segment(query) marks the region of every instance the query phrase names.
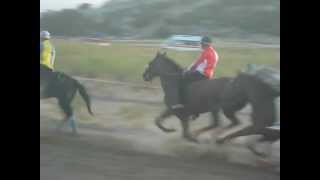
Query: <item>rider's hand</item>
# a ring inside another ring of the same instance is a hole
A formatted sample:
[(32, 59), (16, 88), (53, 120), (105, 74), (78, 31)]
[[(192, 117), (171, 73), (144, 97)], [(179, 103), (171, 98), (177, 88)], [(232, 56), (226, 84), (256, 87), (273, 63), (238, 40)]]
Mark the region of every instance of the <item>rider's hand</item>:
[(184, 68), (182, 75), (185, 76), (189, 71), (190, 70), (186, 68), (185, 70)]

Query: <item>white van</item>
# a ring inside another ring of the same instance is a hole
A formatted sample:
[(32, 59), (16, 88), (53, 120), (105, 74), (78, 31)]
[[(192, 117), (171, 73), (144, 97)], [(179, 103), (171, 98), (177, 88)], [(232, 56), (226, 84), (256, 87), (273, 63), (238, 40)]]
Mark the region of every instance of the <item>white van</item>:
[(172, 36), (166, 40), (163, 46), (163, 48), (169, 49), (182, 50), (194, 50), (196, 51), (201, 50), (201, 45), (200, 45), (202, 37), (201, 36), (183, 35), (174, 35)]

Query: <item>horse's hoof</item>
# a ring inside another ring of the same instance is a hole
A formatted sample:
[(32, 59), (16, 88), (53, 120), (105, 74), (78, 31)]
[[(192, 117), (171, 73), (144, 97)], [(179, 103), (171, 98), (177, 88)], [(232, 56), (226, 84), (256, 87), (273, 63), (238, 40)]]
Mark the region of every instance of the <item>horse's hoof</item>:
[(199, 141), (195, 138), (191, 137), (188, 136), (184, 138), (190, 142), (197, 143), (198, 145)]
[(60, 127), (56, 127), (55, 130), (56, 133), (60, 133), (62, 131), (63, 127), (59, 126)]
[(224, 144), (224, 139), (217, 139), (216, 142), (216, 144), (220, 145)]
[(272, 161), (265, 159), (260, 159), (256, 161), (256, 165), (260, 167), (269, 168), (276, 168), (276, 166)]
[(193, 137), (198, 137), (203, 133), (200, 131), (195, 131), (192, 133)]
[(214, 132), (215, 134), (219, 135), (223, 133), (224, 131), (225, 130), (221, 128), (217, 128)]
[(171, 133), (176, 132), (176, 129), (171, 129), (163, 127), (161, 124), (157, 123), (156, 122), (156, 126), (164, 132), (167, 133)]
[(199, 141), (197, 139), (191, 138), (192, 139), (188, 139), (188, 141), (194, 143), (199, 144)]
[(72, 132), (71, 135), (73, 137), (79, 137), (79, 133), (77, 132)]
[(195, 120), (200, 116), (198, 115), (192, 115), (191, 118), (191, 120), (195, 121), (193, 120)]
[(174, 129), (163, 129), (163, 131), (167, 133), (172, 133), (177, 131)]
[(267, 158), (268, 155), (265, 153), (257, 151), (253, 145), (249, 144), (248, 146), (247, 144), (247, 148), (255, 155), (261, 158)]

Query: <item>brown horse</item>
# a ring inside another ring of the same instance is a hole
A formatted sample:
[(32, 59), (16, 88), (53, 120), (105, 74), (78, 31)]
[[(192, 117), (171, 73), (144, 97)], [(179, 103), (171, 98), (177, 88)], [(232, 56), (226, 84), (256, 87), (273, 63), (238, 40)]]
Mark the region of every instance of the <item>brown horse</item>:
[(230, 128), (239, 124), (239, 120), (235, 115), (235, 113), (244, 107), (247, 103), (246, 96), (243, 96), (229, 99), (224, 97), (226, 87), (231, 86), (232, 78), (224, 77), (211, 80), (206, 80), (195, 82), (185, 88), (183, 98), (185, 107), (182, 113), (176, 113), (171, 106), (175, 98), (179, 98), (179, 94), (177, 94), (177, 90), (181, 86), (181, 82), (183, 69), (165, 54), (157, 53), (156, 57), (151, 61), (143, 74), (144, 81), (153, 81), (151, 80), (159, 75), (161, 83), (165, 96), (164, 102), (168, 107), (156, 118), (155, 123), (159, 128), (166, 132), (174, 132), (176, 129), (168, 129), (161, 125), (166, 118), (175, 115), (180, 121), (183, 128), (183, 137), (190, 141), (197, 142), (197, 140), (193, 137), (189, 131), (189, 122), (190, 118), (199, 114), (204, 113), (211, 112), (212, 118), (212, 124), (198, 131), (199, 132), (203, 132), (219, 126), (220, 119), (218, 114), (222, 107), (224, 113), (232, 122), (228, 128)]

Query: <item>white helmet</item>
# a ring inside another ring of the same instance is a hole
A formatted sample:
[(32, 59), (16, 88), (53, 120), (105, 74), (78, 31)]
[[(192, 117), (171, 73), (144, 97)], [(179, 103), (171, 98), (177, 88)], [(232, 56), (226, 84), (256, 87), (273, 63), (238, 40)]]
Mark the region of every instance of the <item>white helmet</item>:
[(50, 39), (51, 37), (49, 32), (47, 31), (41, 31), (40, 34), (40, 38), (46, 39)]

